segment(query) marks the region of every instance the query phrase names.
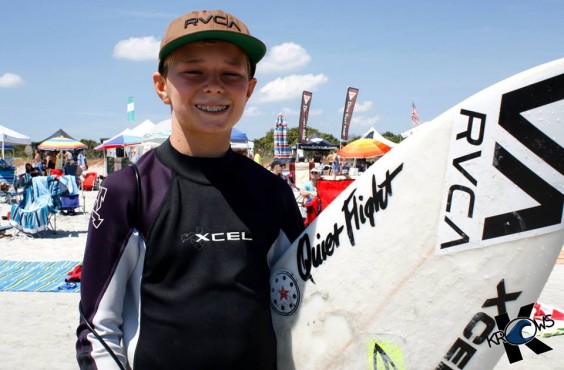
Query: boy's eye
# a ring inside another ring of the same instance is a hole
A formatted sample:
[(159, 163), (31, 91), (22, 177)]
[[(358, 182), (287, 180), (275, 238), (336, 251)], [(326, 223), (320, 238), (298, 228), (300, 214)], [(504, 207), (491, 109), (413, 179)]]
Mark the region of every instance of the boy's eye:
[(188, 74), (192, 74), (194, 75), (198, 74), (202, 74), (202, 72), (198, 70), (186, 70), (182, 73)]

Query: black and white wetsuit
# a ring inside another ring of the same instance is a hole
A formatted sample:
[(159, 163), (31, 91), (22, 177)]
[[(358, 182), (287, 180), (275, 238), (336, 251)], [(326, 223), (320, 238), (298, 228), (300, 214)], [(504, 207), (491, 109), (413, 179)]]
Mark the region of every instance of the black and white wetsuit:
[[(276, 341), (271, 322), (269, 296), (269, 267), (302, 232), (303, 224), (293, 193), (285, 182), (253, 161), (230, 150), (221, 158), (196, 158), (181, 155), (168, 142), (144, 155), (137, 163), (141, 179), (140, 206), (138, 212), (135, 175), (132, 167), (110, 174), (102, 185), (91, 216), (82, 272), (81, 300), (86, 318), (124, 362), (134, 369), (217, 369), (238, 368), (263, 370), (276, 368)], [(82, 369), (114, 369), (117, 365), (82, 321), (78, 328), (77, 357)]]

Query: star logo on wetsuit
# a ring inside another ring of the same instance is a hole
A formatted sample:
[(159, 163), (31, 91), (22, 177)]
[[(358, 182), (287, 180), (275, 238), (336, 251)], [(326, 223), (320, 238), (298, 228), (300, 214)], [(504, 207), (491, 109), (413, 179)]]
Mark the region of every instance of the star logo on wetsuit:
[(301, 297), (300, 294), (299, 287), (292, 273), (286, 270), (280, 270), (272, 275), (270, 283), (271, 289), (270, 296), (271, 306), (274, 311), (280, 315), (287, 316), (294, 314), (298, 308)]

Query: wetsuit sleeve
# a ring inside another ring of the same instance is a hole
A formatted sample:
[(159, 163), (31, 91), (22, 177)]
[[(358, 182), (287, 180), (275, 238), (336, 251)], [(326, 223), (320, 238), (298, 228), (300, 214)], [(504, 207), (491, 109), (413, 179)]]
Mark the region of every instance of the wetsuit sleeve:
[[(91, 214), (81, 277), (81, 303), (85, 318), (118, 357), (123, 364), (127, 363), (123, 343), (123, 307), (128, 281), (139, 260), (139, 233), (134, 228), (134, 216), (136, 205), (136, 184), (132, 168), (128, 168), (108, 176), (101, 187)], [(118, 369), (117, 364), (100, 342), (81, 320), (77, 332), (77, 359), (81, 369)]]

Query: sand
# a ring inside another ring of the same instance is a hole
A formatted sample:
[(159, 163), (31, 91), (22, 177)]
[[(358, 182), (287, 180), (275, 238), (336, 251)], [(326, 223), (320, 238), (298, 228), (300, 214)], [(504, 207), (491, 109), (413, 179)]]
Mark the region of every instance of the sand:
[[(78, 311), (79, 293), (58, 293), (0, 292), (0, 369), (51, 369), (55, 370), (77, 369), (74, 349), (76, 337), (75, 332), (78, 321)], [(23, 236), (0, 238), (0, 260), (43, 261), (58, 261), (62, 260), (81, 261), (83, 256), (88, 220), (98, 192), (84, 192), (81, 204), (85, 204), (86, 213), (81, 210), (76, 216), (57, 216), (57, 234), (47, 233), (44, 238), (31, 238)], [(564, 336), (541, 339), (554, 350), (538, 356), (523, 346), (521, 351), (525, 360), (511, 365), (503, 355), (495, 369), (508, 370), (541, 369), (564, 369)], [(564, 308), (564, 264), (556, 264), (538, 301), (560, 308)], [(5, 215), (8, 207), (3, 204), (0, 208), (0, 214)]]

